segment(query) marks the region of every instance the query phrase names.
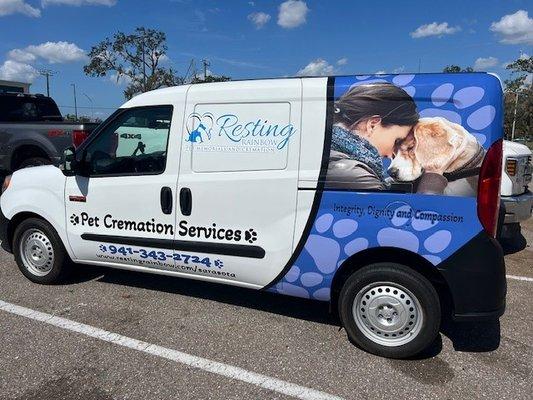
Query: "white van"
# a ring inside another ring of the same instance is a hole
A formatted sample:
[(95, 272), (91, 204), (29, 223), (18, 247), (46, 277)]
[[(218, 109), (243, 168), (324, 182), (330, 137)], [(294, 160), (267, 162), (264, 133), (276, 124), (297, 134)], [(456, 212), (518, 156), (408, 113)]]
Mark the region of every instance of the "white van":
[(2, 247), (12, 252), (22, 273), (32, 281), (46, 284), (58, 281), (72, 264), (91, 264), (222, 283), (329, 302), (338, 313), (349, 337), (364, 350), (387, 357), (408, 357), (427, 348), (438, 335), (442, 312), (451, 312), (459, 321), (498, 318), (505, 308), (505, 269), (501, 250), (494, 238), (497, 222), (502, 152), (502, 92), (499, 80), (488, 73), (461, 74), (417, 74), (281, 79), (201, 84), (167, 88), (139, 95), (126, 103), (96, 130), (79, 149), (67, 149), (62, 167), (44, 166), (20, 170), (5, 179), (1, 200)]

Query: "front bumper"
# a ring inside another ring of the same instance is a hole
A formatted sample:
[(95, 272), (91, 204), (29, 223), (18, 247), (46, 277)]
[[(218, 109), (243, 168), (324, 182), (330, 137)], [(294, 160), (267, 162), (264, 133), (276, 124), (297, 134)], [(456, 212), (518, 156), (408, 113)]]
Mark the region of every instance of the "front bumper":
[(7, 219), (3, 213), (1, 209), (0, 210), (0, 235), (1, 247), (6, 251), (11, 253), (12, 252), (8, 236), (8, 228), (10, 220)]
[(507, 290), (503, 252), (498, 242), (484, 232), (480, 232), (477, 236), (472, 239), (459, 250), (439, 265), (438, 269), (449, 287), (454, 308), (453, 319), (460, 321), (479, 321), (496, 319), (504, 313), (506, 303), (505, 299)]
[(522, 221), (526, 220), (531, 217), (532, 210), (533, 204), (533, 192), (527, 191), (521, 195), (513, 196), (502, 196), (501, 199), (505, 206), (505, 213), (504, 224), (518, 223)]

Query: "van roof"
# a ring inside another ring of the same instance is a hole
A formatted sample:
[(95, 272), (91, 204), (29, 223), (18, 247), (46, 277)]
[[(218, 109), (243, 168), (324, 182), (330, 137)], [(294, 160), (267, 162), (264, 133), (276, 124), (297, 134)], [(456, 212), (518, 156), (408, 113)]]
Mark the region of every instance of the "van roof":
[[(379, 74), (350, 74), (323, 76), (303, 76), (283, 77), (261, 78), (239, 79), (221, 82), (197, 83), (193, 85), (198, 86), (207, 86), (220, 89), (226, 86), (253, 82), (258, 83), (264, 81), (304, 79), (325, 79), (333, 77), (335, 78), (357, 76), (365, 76), (369, 75), (379, 77), (407, 75), (451, 75), (456, 76), (468, 74), (469, 75), (492, 75), (501, 82), (500, 78), (495, 74), (484, 72), (474, 71), (476, 72), (440, 73), (411, 73), (405, 72), (401, 73)], [(183, 85), (161, 88), (137, 95), (121, 106), (121, 108), (127, 108), (152, 104), (161, 104), (167, 97), (170, 104), (171, 98), (186, 93), (193, 84), (185, 84)]]

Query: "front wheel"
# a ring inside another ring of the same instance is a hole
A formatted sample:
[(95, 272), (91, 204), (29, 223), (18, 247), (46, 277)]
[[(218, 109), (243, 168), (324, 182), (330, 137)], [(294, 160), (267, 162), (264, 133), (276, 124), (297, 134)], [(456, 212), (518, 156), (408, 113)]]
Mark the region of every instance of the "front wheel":
[(344, 284), (339, 297), (339, 314), (344, 327), (350, 339), (366, 351), (381, 356), (391, 358), (404, 358), (411, 357), (425, 350), (433, 343), (439, 332), (441, 315), (439, 298), (432, 284), (417, 272), (403, 265), (390, 263), (380, 263), (367, 266), (351, 275)]
[(30, 218), (21, 222), (16, 228), (13, 239), (13, 251), (17, 265), (22, 273), (30, 280), (37, 283), (46, 284), (58, 283), (65, 275), (68, 269), (70, 260), (59, 237), (53, 227), (47, 222), (37, 218)]

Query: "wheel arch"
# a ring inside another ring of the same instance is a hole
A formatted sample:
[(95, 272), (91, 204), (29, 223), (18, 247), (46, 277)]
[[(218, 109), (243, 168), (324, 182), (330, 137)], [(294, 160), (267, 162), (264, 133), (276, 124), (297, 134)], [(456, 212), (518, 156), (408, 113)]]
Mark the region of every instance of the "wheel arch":
[(392, 247), (378, 247), (364, 250), (353, 255), (343, 262), (336, 272), (332, 280), (330, 306), (333, 312), (337, 312), (339, 296), (340, 292), (345, 281), (355, 272), (368, 265), (378, 263), (388, 263), (386, 262), (401, 264), (419, 273), (427, 279), (434, 287), (438, 293), (441, 304), (442, 315), (448, 315), (452, 312), (453, 306), (451, 291), (447, 283), (442, 275), (434, 265), (418, 254), (404, 249)]
[(25, 212), (20, 212), (14, 215), (9, 221), (7, 229), (7, 237), (10, 250), (13, 249), (13, 240), (15, 231), (18, 225), (23, 221), (30, 218), (35, 218), (40, 219), (49, 223), (53, 228), (53, 225), (42, 216), (34, 212), (24, 211)]
[(45, 158), (51, 161), (53, 156), (48, 150), (41, 145), (37, 143), (25, 143), (16, 147), (12, 153), (10, 163), (10, 167), (11, 171), (15, 171), (22, 163), (25, 160), (32, 157), (40, 157)]

